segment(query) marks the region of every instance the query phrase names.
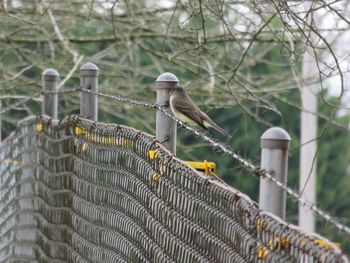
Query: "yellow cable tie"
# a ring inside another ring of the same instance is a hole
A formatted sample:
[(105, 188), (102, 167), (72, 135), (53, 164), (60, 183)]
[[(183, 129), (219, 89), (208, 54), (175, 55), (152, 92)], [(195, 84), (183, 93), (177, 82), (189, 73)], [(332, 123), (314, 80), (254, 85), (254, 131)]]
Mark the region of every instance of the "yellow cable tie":
[(159, 155), (157, 150), (149, 150), (149, 156), (150, 160), (153, 160), (158, 158), (158, 154)]
[(41, 123), (37, 123), (35, 126), (36, 133), (37, 132), (43, 132), (44, 130), (44, 125)]
[(157, 172), (153, 172), (152, 176), (152, 180), (156, 183), (160, 182), (159, 181), (160, 176)]
[(259, 218), (257, 221), (257, 230), (259, 231), (263, 231), (265, 228), (265, 222), (263, 218)]
[(3, 159), (5, 160), (0, 160), (0, 162), (2, 162), (8, 164), (20, 165), (21, 161), (17, 159)]
[(110, 145), (116, 145), (115, 138), (113, 137), (106, 137), (106, 143)]
[(88, 147), (87, 143), (83, 143), (82, 146), (82, 153), (84, 153), (84, 155), (87, 151)]
[(341, 247), (341, 243), (330, 243), (329, 241), (320, 239), (316, 239), (315, 241), (314, 239), (314, 243), (329, 250), (334, 250), (334, 246), (332, 245), (334, 245), (339, 248)]
[(131, 146), (132, 145), (132, 141), (129, 139), (124, 139), (126, 140), (122, 141), (122, 145), (127, 146)]
[(269, 252), (267, 247), (263, 246), (261, 246), (257, 248), (257, 253), (258, 259), (265, 260), (267, 257)]
[(75, 127), (75, 131), (74, 131), (76, 136), (78, 136), (85, 135), (85, 131), (80, 127)]
[(274, 239), (269, 241), (268, 244), (269, 249), (272, 250), (280, 249), (281, 250), (285, 250), (289, 249), (291, 244), (290, 242), (291, 238), (289, 237), (275, 237)]

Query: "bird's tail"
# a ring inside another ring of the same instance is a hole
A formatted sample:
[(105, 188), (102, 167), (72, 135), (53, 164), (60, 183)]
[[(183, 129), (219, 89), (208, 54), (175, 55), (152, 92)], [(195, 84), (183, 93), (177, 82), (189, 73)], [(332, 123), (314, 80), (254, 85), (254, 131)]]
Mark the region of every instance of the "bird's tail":
[(219, 132), (228, 137), (228, 138), (232, 138), (232, 135), (231, 135), (222, 128), (209, 118), (208, 117), (208, 121), (203, 121), (205, 122), (205, 126), (211, 127), (215, 129)]
[(222, 128), (215, 123), (214, 124), (212, 127), (221, 133), (229, 138), (232, 138), (232, 135), (231, 135)]

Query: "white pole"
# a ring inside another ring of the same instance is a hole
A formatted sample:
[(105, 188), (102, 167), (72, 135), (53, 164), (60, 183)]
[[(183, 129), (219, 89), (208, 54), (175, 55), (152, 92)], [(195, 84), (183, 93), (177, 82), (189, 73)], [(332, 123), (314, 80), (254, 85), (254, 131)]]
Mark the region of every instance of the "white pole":
[[(274, 127), (267, 130), (261, 137), (261, 146), (262, 150), (261, 155), (261, 168), (265, 170), (279, 181), (286, 184), (287, 180), (288, 156), (288, 151), (291, 139), (288, 133), (283, 129), (278, 127)], [(261, 177), (260, 180), (259, 207), (261, 209), (273, 213), (285, 221), (286, 201), (286, 192), (268, 179)]]
[[(317, 149), (317, 124), (318, 120), (317, 115), (317, 95), (319, 87), (319, 74), (313, 46), (317, 49), (318, 36), (311, 31), (308, 37), (311, 46), (306, 47), (302, 63), (302, 72), (303, 86), (301, 89), (301, 104), (302, 108), (301, 112), (300, 135), (300, 167), (299, 190), (307, 201), (316, 204), (316, 175), (317, 159), (315, 158)], [(298, 222), (299, 226), (311, 232), (315, 232), (315, 217), (312, 211), (299, 204), (299, 215)], [(315, 23), (315, 25), (319, 24), (319, 17), (314, 12), (310, 12), (306, 20), (309, 24)], [(313, 8), (313, 3), (305, 3), (304, 4), (306, 12)]]
[[(317, 147), (317, 140), (314, 139), (317, 137), (317, 85), (312, 85), (310, 86), (306, 85), (301, 90), (301, 102), (302, 106), (301, 117), (300, 140), (300, 167), (299, 190), (303, 195), (306, 200), (312, 203), (316, 203), (316, 193), (315, 189), (316, 181), (316, 175), (317, 159), (315, 159)], [(312, 52), (308, 47), (304, 53), (302, 74), (304, 79), (313, 79), (317, 73), (317, 67), (314, 56), (307, 51)], [(299, 226), (312, 232), (315, 232), (315, 221), (314, 214), (308, 209), (300, 205), (299, 206)]]

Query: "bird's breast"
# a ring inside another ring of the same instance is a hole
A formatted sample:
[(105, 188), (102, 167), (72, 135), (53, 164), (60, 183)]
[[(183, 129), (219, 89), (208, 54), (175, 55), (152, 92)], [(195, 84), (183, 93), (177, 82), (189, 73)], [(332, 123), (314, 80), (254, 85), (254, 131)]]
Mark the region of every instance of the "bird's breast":
[(171, 110), (175, 117), (181, 121), (187, 124), (194, 125), (195, 123), (194, 121), (181, 112), (176, 109), (174, 101), (174, 96), (171, 96), (169, 102)]

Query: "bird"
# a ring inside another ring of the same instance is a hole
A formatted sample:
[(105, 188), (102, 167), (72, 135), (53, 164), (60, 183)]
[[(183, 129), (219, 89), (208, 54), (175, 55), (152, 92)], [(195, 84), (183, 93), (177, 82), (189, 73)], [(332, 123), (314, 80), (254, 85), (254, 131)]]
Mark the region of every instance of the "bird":
[(192, 99), (188, 95), (185, 90), (182, 86), (175, 86), (170, 92), (170, 97), (169, 102), (170, 108), (174, 116), (183, 122), (187, 124), (192, 126), (196, 124), (207, 130), (210, 126), (226, 136), (231, 138), (232, 136), (228, 133), (222, 128), (213, 121), (206, 113), (202, 112)]

